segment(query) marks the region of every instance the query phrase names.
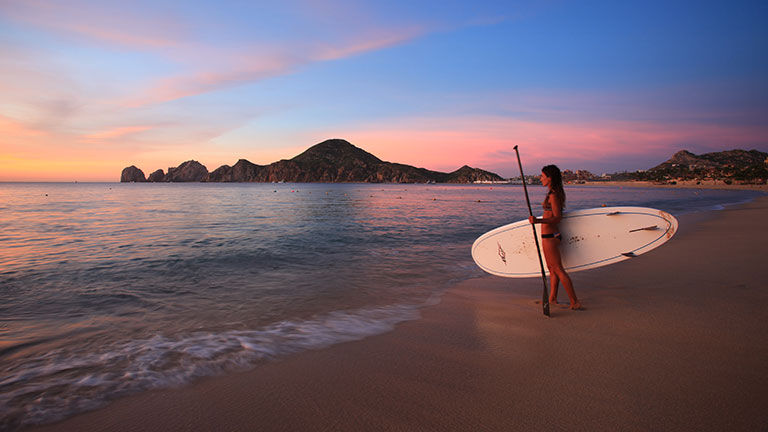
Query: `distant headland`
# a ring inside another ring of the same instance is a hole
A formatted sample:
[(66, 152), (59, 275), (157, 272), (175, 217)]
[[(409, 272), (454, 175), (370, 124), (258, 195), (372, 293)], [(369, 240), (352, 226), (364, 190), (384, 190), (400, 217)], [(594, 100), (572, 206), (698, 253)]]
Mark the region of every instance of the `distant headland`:
[(658, 184), (676, 184), (680, 183), (713, 185), (718, 184), (730, 185), (735, 184), (765, 185), (768, 180), (768, 153), (755, 150), (746, 151), (737, 149), (696, 155), (686, 150), (679, 151), (666, 161), (650, 169), (631, 172), (613, 173), (605, 180), (622, 181), (650, 182)]
[(203, 165), (193, 160), (185, 162), (176, 167), (169, 168), (167, 173), (160, 169), (153, 172), (147, 178), (142, 170), (134, 166), (123, 169), (120, 182), (302, 182), (306, 183), (315, 182), (331, 183), (337, 182), (400, 183), (463, 183), (504, 181), (502, 177), (497, 174), (468, 166), (464, 166), (450, 173), (439, 172), (397, 163), (386, 162), (342, 139), (331, 139), (315, 145), (292, 159), (278, 161), (268, 165), (256, 165), (242, 158), (232, 166), (224, 165), (211, 172)]
[[(633, 183), (639, 185), (686, 185), (690, 186), (745, 185), (760, 185), (765, 186), (768, 179), (768, 153), (752, 150), (732, 150), (696, 155), (686, 150), (680, 150), (666, 161), (652, 168), (630, 172), (620, 172), (609, 174), (596, 175), (586, 170), (572, 171), (568, 169), (563, 171), (563, 181), (567, 183), (583, 184), (588, 183), (605, 184), (609, 182)], [(530, 183), (537, 184), (538, 176), (526, 176), (526, 180)]]

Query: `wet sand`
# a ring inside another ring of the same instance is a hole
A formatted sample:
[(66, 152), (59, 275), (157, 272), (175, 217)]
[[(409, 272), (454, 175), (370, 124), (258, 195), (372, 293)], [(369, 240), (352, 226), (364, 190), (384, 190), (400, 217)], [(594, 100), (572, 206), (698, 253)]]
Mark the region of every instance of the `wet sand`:
[(768, 286), (765, 273), (768, 232), (768, 198), (717, 212), (680, 217), (681, 229), (672, 241), (648, 254), (614, 265), (571, 275), (586, 310), (578, 312), (554, 306), (551, 319), (544, 317), (535, 301), (541, 294), (541, 279), (514, 280), (489, 276), (464, 282), (447, 292), (440, 304), (423, 310), (422, 319), (403, 323), (392, 332), (264, 364), (249, 372), (206, 379), (182, 388), (153, 391), (117, 400), (107, 407), (33, 430), (46, 431), (549, 431), (558, 430), (581, 431), (758, 431), (768, 429)]

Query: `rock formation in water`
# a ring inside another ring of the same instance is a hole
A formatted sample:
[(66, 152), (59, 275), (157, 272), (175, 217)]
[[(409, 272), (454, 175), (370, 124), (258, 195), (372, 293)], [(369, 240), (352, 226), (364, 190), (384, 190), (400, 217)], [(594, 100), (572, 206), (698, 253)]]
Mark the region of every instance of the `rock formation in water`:
[(198, 162), (193, 160), (191, 160), (183, 163), (177, 167), (169, 167), (167, 173), (164, 178), (164, 182), (199, 182), (207, 179), (209, 173), (206, 167)]
[(178, 182), (183, 181), (235, 182), (344, 182), (443, 183), (468, 183), (476, 181), (502, 181), (501, 177), (494, 173), (465, 166), (451, 173), (444, 173), (397, 163), (386, 162), (344, 140), (332, 139), (315, 145), (292, 159), (275, 162), (269, 165), (258, 165), (241, 158), (234, 166), (224, 165), (209, 173), (204, 166), (194, 161), (188, 161), (176, 168), (170, 168), (164, 177), (161, 170), (151, 173), (149, 181)]
[(149, 182), (163, 182), (165, 177), (165, 173), (162, 169), (158, 169), (150, 174), (147, 180)]
[(147, 181), (144, 174), (142, 170), (132, 165), (132, 166), (124, 168), (121, 174), (121, 182), (143, 182)]

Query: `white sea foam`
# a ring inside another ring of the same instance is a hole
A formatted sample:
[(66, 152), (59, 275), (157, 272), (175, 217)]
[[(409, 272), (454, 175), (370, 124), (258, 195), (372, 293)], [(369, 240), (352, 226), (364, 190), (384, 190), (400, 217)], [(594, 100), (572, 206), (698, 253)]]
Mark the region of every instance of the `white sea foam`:
[(337, 311), (305, 320), (286, 320), (255, 330), (233, 330), (216, 333), (196, 332), (176, 337), (157, 335), (147, 339), (126, 341), (99, 353), (76, 353), (59, 350), (29, 360), (24, 368), (10, 371), (0, 381), (0, 430), (11, 430), (22, 426), (56, 421), (77, 412), (96, 408), (111, 398), (151, 388), (162, 388), (182, 385), (198, 377), (251, 368), (263, 361), (272, 360), (300, 351), (325, 348), (338, 343), (358, 340), (390, 331), (399, 323), (419, 318), (419, 308), (439, 301), (439, 296), (435, 295), (422, 305), (396, 305), (351, 311)]

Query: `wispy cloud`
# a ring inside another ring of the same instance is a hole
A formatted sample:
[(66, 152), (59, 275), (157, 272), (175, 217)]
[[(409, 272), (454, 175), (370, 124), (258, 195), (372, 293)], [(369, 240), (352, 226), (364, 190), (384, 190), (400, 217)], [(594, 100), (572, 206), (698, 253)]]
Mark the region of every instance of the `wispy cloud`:
[(8, 145), (10, 141), (23, 137), (40, 136), (45, 135), (45, 132), (28, 126), (24, 123), (6, 116), (0, 115), (0, 142), (4, 145)]
[(27, 0), (23, 1), (0, 1), (0, 14), (13, 20), (47, 30), (86, 38), (94, 42), (114, 44), (135, 49), (168, 47), (178, 45), (185, 36), (184, 24), (175, 16), (146, 9), (137, 14), (138, 9), (131, 3), (90, 2), (77, 0), (71, 1), (58, 1)]
[(86, 141), (96, 141), (94, 142), (112, 140), (125, 137), (131, 135), (137, 134), (137, 133), (153, 129), (153, 126), (124, 126), (122, 127), (117, 127), (102, 131), (86, 134), (82, 136), (82, 139)]
[(145, 87), (136, 91), (136, 95), (119, 102), (121, 106), (133, 108), (172, 101), (184, 98), (226, 89), (287, 73), (299, 64), (296, 60), (278, 54), (262, 56), (257, 58), (246, 51), (229, 57), (213, 54), (208, 57), (210, 63), (215, 64), (215, 68), (196, 70), (190, 70), (184, 74), (156, 79)]
[(205, 58), (205, 66), (197, 66), (185, 73), (176, 76), (160, 78), (143, 89), (139, 89), (136, 96), (121, 101), (121, 105), (129, 107), (138, 107), (165, 102), (227, 89), (287, 74), (314, 63), (338, 60), (384, 49), (416, 39), (427, 32), (427, 28), (411, 28), (376, 32), (367, 36), (340, 42), (313, 42), (287, 46), (258, 47), (224, 50), (205, 47), (187, 48), (199, 50), (198, 55)]
[(428, 28), (424, 27), (412, 27), (412, 28), (392, 30), (375, 34), (369, 35), (361, 40), (357, 40), (337, 46), (326, 46), (314, 47), (309, 57), (313, 60), (322, 61), (336, 60), (388, 48), (411, 41), (428, 33)]
[[(111, 2), (97, 3), (80, 0), (69, 2), (53, 2), (38, 0), (29, 0), (22, 2), (0, 2), (0, 14), (14, 21), (50, 32), (78, 37), (95, 44), (147, 53), (175, 64), (176, 74), (147, 78), (143, 86), (133, 90), (131, 97), (119, 101), (118, 105), (135, 108), (223, 90), (293, 72), (312, 63), (337, 60), (387, 48), (419, 37), (427, 33), (428, 29), (419, 25), (397, 25), (364, 18), (368, 11), (344, 2), (331, 6), (321, 7), (311, 2), (298, 2), (306, 8), (291, 12), (303, 18), (293, 24), (298, 25), (302, 22), (313, 23), (312, 34), (299, 40), (285, 39), (279, 42), (266, 40), (241, 38), (223, 43), (206, 39), (206, 24), (176, 11), (141, 4), (129, 6)], [(350, 22), (348, 26), (338, 27), (339, 21)], [(354, 20), (340, 19), (351, 15), (356, 16)], [(360, 26), (359, 22), (367, 22), (368, 26)], [(237, 31), (247, 33), (244, 28)]]

